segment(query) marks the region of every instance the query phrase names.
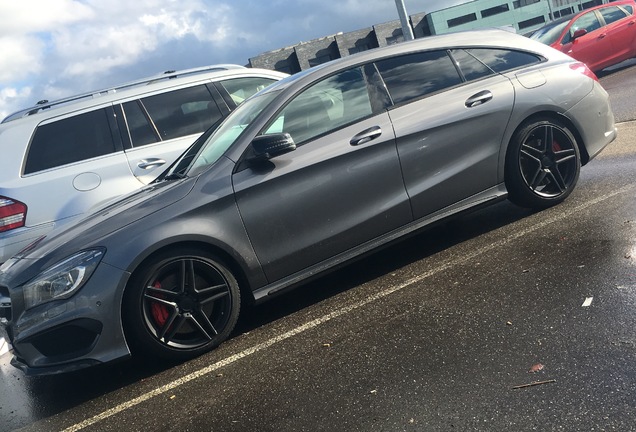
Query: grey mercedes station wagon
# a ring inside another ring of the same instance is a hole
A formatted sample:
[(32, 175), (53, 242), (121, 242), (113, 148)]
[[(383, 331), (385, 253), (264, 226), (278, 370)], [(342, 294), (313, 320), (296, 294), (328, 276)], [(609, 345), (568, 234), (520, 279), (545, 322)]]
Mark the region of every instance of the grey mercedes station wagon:
[(239, 317), (241, 300), (261, 301), (354, 258), (454, 214), (508, 197), (521, 206), (543, 208), (562, 202), (574, 189), (581, 169), (617, 136), (607, 94), (587, 66), (545, 45), (500, 29), (435, 36), (364, 52), (321, 65), (279, 81), (245, 101), (215, 130), (203, 135), (170, 170), (152, 184), (100, 210), (71, 227), (43, 237), (0, 268), (0, 316), (14, 351), (13, 364), (29, 374), (59, 373), (138, 354), (181, 361), (207, 352), (227, 338)]

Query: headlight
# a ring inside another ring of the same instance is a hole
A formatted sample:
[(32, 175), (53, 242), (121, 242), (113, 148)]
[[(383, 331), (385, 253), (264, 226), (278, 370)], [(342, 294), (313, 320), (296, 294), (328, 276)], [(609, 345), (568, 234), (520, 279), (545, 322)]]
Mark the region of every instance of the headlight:
[(102, 249), (93, 249), (80, 252), (70, 257), (51, 267), (29, 282), (23, 288), (25, 308), (28, 309), (45, 302), (69, 297), (83, 286), (88, 280), (97, 267), (103, 256), (105, 251)]

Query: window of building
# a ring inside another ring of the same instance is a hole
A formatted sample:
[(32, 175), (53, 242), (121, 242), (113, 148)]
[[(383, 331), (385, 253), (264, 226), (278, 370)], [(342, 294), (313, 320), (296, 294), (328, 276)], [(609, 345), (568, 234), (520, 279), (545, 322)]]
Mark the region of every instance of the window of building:
[(574, 9), (571, 7), (567, 7), (569, 8), (562, 9), (554, 12), (553, 14), (554, 18), (558, 18), (566, 16), (574, 13)]
[(400, 56), (376, 62), (377, 67), (386, 85), (394, 104), (398, 104), (418, 98), (440, 90), (460, 84), (462, 81), (456, 68), (446, 51), (433, 51)]
[(520, 30), (531, 27), (537, 25), (543, 24), (546, 22), (545, 17), (542, 15), (530, 19), (519, 22), (518, 25)]
[(533, 4), (540, 2), (542, 0), (515, 0), (513, 3), (513, 7), (516, 9)]
[(447, 24), (449, 28), (458, 26), (477, 20), (477, 17), (475, 13), (471, 13), (471, 14), (464, 15), (462, 16), (447, 20)]
[(501, 5), (482, 10), (480, 13), (482, 18), (484, 18), (507, 12), (509, 11), (509, 6), (507, 3)]
[(535, 55), (526, 52), (502, 49), (475, 48), (465, 50), (496, 72), (501, 73), (521, 67), (541, 62), (541, 58)]
[(115, 152), (115, 145), (105, 108), (93, 111), (73, 116), (38, 127), (36, 131), (30, 146), (25, 167), (25, 174), (32, 173), (109, 154)]

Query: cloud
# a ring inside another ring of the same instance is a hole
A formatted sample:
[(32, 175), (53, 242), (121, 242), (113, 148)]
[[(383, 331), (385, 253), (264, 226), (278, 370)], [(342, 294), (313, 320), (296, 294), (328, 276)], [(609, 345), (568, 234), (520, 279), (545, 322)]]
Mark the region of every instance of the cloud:
[[(392, 0), (268, 0), (108, 0), (1, 0), (0, 5), (0, 119), (11, 112), (33, 104), (40, 99), (54, 99), (110, 86), (151, 75), (170, 69), (182, 69), (217, 63), (231, 63), (246, 64), (250, 58), (261, 53), (343, 31), (348, 32), (399, 18)], [(441, 7), (438, 0), (406, 0), (407, 9), (410, 14)], [(442, 3), (458, 3), (453, 0), (448, 0)]]

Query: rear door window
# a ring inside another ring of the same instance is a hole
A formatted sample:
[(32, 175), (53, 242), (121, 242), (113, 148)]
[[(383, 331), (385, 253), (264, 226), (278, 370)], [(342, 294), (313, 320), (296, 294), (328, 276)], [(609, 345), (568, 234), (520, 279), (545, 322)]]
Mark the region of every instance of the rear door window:
[(464, 50), (460, 49), (451, 50), (451, 54), (462, 73), (466, 81), (471, 81), (494, 75), (493, 71), (481, 62)]
[(453, 62), (446, 51), (433, 51), (404, 55), (378, 61), (376, 65), (388, 89), (394, 104), (400, 104), (462, 83), (462, 80)]
[(466, 49), (466, 51), (485, 64), (497, 73), (501, 73), (516, 69), (541, 62), (543, 60), (538, 56), (530, 53), (519, 51), (503, 49), (479, 48), (475, 48), (471, 49)]
[(611, 6), (609, 7), (600, 9), (599, 11), (603, 17), (606, 24), (610, 24), (624, 18), (629, 15), (623, 10), (616, 6)]
[[(222, 118), (222, 114), (205, 84), (151, 96), (141, 99), (141, 105), (153, 125), (161, 140), (168, 140), (201, 133)], [(133, 147), (149, 143), (148, 139), (137, 142), (133, 139)], [(147, 127), (141, 136), (148, 138), (149, 134)]]
[(219, 83), (229, 95), (235, 105), (238, 105), (246, 99), (276, 81), (277, 80), (259, 77), (245, 77), (243, 78), (238, 78), (221, 81)]
[(38, 127), (34, 135), (28, 153), (24, 173), (29, 174), (109, 154), (116, 151), (115, 144), (106, 108), (77, 115), (43, 125)]

